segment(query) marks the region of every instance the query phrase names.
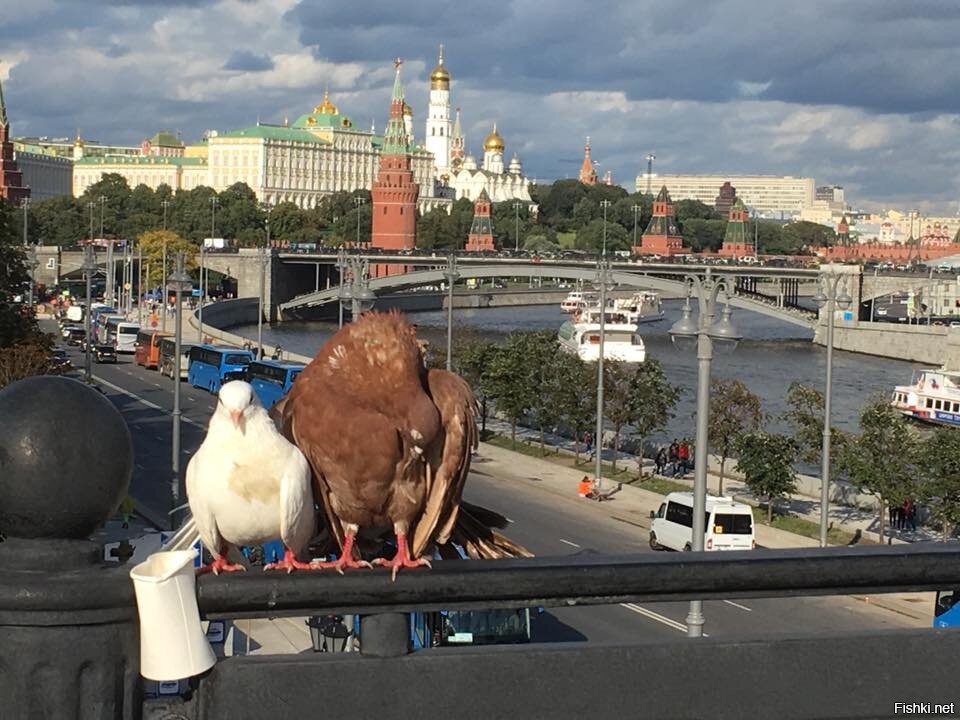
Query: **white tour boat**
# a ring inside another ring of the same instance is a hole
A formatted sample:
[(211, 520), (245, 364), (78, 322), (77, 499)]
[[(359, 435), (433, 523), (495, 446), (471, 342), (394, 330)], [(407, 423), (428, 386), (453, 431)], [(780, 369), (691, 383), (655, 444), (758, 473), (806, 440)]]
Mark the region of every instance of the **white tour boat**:
[[(604, 318), (604, 359), (636, 363), (642, 363), (645, 359), (645, 347), (642, 339), (637, 332), (637, 324), (632, 318), (631, 313), (608, 306)], [(558, 333), (558, 339), (562, 348), (569, 352), (577, 354), (584, 361), (593, 362), (599, 360), (600, 334), (600, 307), (595, 305), (581, 310), (572, 321), (564, 322)]]
[(639, 291), (627, 298), (620, 298), (613, 301), (614, 308), (628, 312), (631, 320), (639, 324), (663, 320), (664, 313), (659, 293), (648, 291)]
[(891, 402), (895, 408), (905, 415), (920, 421), (941, 425), (960, 426), (960, 372), (937, 369), (923, 369), (915, 372), (913, 380), (910, 385), (895, 386)]
[(579, 290), (575, 290), (568, 293), (567, 297), (561, 302), (560, 306), (562, 311), (569, 314), (580, 312), (588, 306), (597, 302), (597, 294), (592, 292), (584, 292)]

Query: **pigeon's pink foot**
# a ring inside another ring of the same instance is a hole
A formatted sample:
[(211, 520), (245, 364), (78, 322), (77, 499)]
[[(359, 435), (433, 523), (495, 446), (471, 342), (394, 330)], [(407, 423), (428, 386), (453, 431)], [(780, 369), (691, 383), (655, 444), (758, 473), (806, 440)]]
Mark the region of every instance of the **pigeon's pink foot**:
[(264, 570), (286, 570), (288, 574), (293, 572), (295, 569), (300, 570), (321, 570), (321, 563), (316, 563), (302, 562), (297, 560), (294, 553), (289, 549), (285, 547), (285, 554), (281, 561), (270, 563), (264, 566)]
[(324, 569), (334, 569), (341, 574), (343, 574), (344, 569), (351, 569), (372, 568), (371, 563), (361, 560), (355, 560), (353, 557), (353, 548), (355, 537), (355, 532), (345, 532), (344, 548), (338, 560), (331, 562), (321, 562), (314, 565), (315, 568)]
[(247, 570), (244, 566), (240, 564), (229, 563), (224, 556), (215, 555), (212, 563), (200, 567), (197, 571), (197, 575), (201, 575), (212, 571), (216, 576), (221, 572), (241, 572)]
[(410, 559), (407, 547), (406, 535), (398, 533), (396, 538), (397, 540), (397, 551), (395, 555), (391, 560), (387, 560), (380, 558), (374, 560), (374, 565), (381, 567), (387, 567), (392, 568), (392, 580), (395, 581), (398, 572), (400, 568), (414, 568), (425, 566), (432, 569), (432, 565), (428, 559), (424, 558)]

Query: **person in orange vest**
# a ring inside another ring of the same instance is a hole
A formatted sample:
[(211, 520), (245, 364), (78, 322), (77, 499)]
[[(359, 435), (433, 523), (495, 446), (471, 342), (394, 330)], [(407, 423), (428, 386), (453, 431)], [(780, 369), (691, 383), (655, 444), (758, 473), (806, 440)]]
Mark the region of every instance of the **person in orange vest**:
[(594, 483), (586, 474), (579, 483), (577, 492), (580, 497), (589, 497), (593, 493)]

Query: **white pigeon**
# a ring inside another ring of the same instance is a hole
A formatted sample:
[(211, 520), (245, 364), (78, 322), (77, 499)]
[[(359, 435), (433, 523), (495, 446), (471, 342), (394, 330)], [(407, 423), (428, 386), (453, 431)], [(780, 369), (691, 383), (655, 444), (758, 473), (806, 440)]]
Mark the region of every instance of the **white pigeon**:
[(280, 538), (285, 546), (284, 560), (266, 565), (265, 569), (317, 569), (314, 565), (298, 561), (296, 557), (313, 536), (315, 524), (310, 465), (299, 449), (282, 436), (257, 398), (251, 385), (242, 381), (232, 381), (222, 386), (215, 411), (211, 418), (206, 437), (188, 464), (186, 472), (186, 487), (190, 508), (201, 539), (213, 556), (213, 562), (200, 571), (229, 572), (246, 569), (241, 565), (229, 563), (226, 558), (228, 546), (249, 546)]

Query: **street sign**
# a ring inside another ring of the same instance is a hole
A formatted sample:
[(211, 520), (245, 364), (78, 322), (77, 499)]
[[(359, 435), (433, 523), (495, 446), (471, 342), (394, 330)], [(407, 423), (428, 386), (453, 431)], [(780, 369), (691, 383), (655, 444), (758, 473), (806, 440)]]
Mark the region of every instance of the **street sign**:
[(191, 293), (192, 297), (200, 297), (200, 289), (193, 289)]

